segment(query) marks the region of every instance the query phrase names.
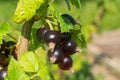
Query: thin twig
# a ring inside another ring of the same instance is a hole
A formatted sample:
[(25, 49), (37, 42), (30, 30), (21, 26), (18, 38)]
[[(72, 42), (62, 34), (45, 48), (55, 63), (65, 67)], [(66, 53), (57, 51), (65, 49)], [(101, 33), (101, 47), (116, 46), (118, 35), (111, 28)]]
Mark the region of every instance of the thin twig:
[(54, 30), (50, 21), (48, 20), (45, 21), (49, 24), (51, 30)]
[(28, 49), (30, 36), (32, 28), (32, 26), (34, 22), (34, 18), (32, 18), (32, 19), (24, 23), (22, 27), (22, 31), (18, 42), (16, 47), (15, 52), (17, 56), (18, 59), (19, 57), (22, 53), (27, 51)]

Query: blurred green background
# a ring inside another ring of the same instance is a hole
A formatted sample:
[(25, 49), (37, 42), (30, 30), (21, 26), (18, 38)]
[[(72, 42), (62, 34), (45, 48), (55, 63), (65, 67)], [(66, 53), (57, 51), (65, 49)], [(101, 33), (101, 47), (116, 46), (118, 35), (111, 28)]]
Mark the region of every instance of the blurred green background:
[[(60, 1), (62, 0), (55, 0), (53, 4), (54, 8), (55, 6), (61, 14), (66, 13), (71, 15), (81, 23), (85, 29), (86, 40), (89, 41), (90, 39), (90, 33), (94, 32), (96, 33), (103, 32), (111, 30), (114, 30), (120, 28), (120, 0), (80, 0), (81, 2), (81, 4), (80, 9), (76, 8), (75, 6), (71, 5), (71, 10), (68, 10), (68, 8), (64, 0)], [(101, 74), (97, 76), (96, 77), (93, 73), (92, 75), (91, 66), (90, 68), (91, 64), (89, 62), (88, 58), (85, 56), (88, 54), (76, 54), (72, 56), (74, 62), (73, 67), (75, 69), (75, 73), (73, 73), (73, 74), (68, 71), (63, 71), (58, 68), (57, 65), (52, 65), (51, 68), (53, 75), (55, 78), (55, 80), (104, 80), (104, 78)], [(13, 30), (14, 29), (15, 29), (19, 31), (21, 30), (20, 24), (15, 24), (12, 20), (12, 16), (14, 13), (15, 9), (17, 5), (17, 1), (19, 0), (0, 0), (0, 24), (2, 24), (4, 22), (9, 22)], [(39, 23), (35, 23), (37, 24), (33, 26), (39, 25)]]

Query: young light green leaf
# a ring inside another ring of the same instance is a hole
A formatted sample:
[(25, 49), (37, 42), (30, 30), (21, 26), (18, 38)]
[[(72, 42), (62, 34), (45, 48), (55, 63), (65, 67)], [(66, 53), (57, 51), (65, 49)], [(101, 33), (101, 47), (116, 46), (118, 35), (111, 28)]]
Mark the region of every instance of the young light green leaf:
[(43, 2), (44, 4), (44, 0), (19, 0), (16, 10), (13, 16), (13, 20), (17, 23), (21, 23), (25, 21), (27, 21), (33, 17), (36, 13), (37, 9), (39, 9), (39, 8), (42, 4)]
[(8, 32), (9, 34), (10, 28), (10, 24), (7, 22), (6, 22), (0, 25), (0, 45), (2, 43), (2, 39), (3, 35), (7, 34)]
[(35, 50), (35, 52), (38, 56), (40, 60), (44, 63), (46, 63), (46, 59), (47, 55), (46, 57), (47, 53), (46, 55), (47, 52), (45, 50), (44, 51), (42, 47), (39, 47), (39, 48)]
[(57, 10), (56, 9), (55, 14), (56, 16), (58, 21), (60, 24), (61, 33), (62, 32), (69, 32), (70, 29), (73, 29), (73, 24), (72, 26), (70, 22), (69, 21), (69, 20), (64, 21), (63, 19)]
[(21, 55), (19, 59), (19, 62), (20, 64), (26, 72), (35, 72), (36, 74), (34, 75), (38, 75), (38, 78), (39, 76), (41, 80), (52, 80), (50, 74), (49, 70), (46, 64), (42, 62), (40, 58), (42, 57), (40, 57), (36, 54), (31, 51), (32, 52), (26, 52)]
[(21, 67), (19, 63), (12, 57), (10, 63), (8, 67), (8, 80), (29, 80), (29, 76), (25, 74), (25, 72)]
[(47, 64), (42, 63), (39, 57), (39, 56), (36, 55), (36, 59), (38, 60), (40, 67), (38, 73), (40, 76), (41, 80), (54, 80), (54, 79), (52, 75), (49, 70), (49, 66), (45, 65)]
[(30, 52), (26, 52), (22, 54), (19, 58), (19, 62), (21, 66), (22, 66), (25, 71), (30, 72), (37, 72), (39, 68), (39, 64), (36, 58), (34, 53), (32, 51)]

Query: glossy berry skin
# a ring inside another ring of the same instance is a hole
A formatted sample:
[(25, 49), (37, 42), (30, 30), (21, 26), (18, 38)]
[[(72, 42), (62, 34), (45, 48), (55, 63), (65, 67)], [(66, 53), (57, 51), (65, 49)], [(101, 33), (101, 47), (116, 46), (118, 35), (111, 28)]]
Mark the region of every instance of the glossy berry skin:
[(63, 32), (65, 33), (61, 33), (61, 41), (64, 42), (65, 42), (71, 39), (71, 33), (69, 32)]
[(8, 69), (4, 68), (0, 70), (0, 80), (4, 80), (4, 79), (7, 75), (7, 70)]
[(8, 41), (6, 44), (7, 47), (10, 47), (16, 44), (16, 42), (12, 41)]
[(77, 44), (72, 40), (67, 41), (64, 45), (63, 48), (63, 49), (65, 53), (65, 55), (70, 55), (76, 52), (76, 50)]
[(57, 43), (59, 43), (61, 38), (60, 33), (59, 31), (49, 30), (51, 31), (46, 32), (45, 37), (45, 41), (48, 43), (52, 42)]
[(68, 14), (63, 14), (61, 15), (64, 20), (67, 19), (74, 25), (79, 23), (70, 15)]
[(56, 60), (52, 62), (55, 63), (59, 63), (61, 59), (62, 59), (64, 55), (62, 49), (60, 48), (55, 48), (53, 52), (52, 53), (49, 49), (48, 54), (49, 59), (53, 57), (57, 59)]
[(65, 70), (70, 70), (68, 69), (72, 68), (72, 66), (73, 62), (71, 57), (69, 56), (64, 56), (64, 57), (58, 65), (60, 69)]
[(37, 33), (37, 37), (39, 41), (44, 41), (44, 37), (46, 33), (46, 32), (50, 30), (48, 26), (45, 26), (45, 27), (38, 29)]

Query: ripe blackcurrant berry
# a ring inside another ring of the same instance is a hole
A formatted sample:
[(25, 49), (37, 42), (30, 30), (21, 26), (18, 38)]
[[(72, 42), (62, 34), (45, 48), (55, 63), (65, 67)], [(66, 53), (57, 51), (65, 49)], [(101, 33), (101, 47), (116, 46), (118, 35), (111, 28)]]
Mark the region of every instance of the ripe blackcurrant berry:
[(81, 51), (77, 46), (77, 44), (72, 40), (67, 41), (64, 45), (63, 48), (64, 52), (65, 50), (65, 55), (70, 55), (76, 52), (81, 52)]
[(4, 44), (0, 44), (0, 52), (5, 51), (6, 45), (7, 44), (2, 43)]
[(78, 24), (80, 23), (74, 19), (71, 15), (67, 14), (63, 14), (61, 15), (64, 20), (66, 19), (70, 20), (70, 21), (73, 25)]
[(46, 32), (50, 30), (48, 26), (45, 26), (45, 27), (38, 29), (37, 33), (37, 37), (39, 41), (44, 41), (44, 37), (46, 33)]
[(4, 80), (4, 79), (7, 75), (7, 68), (4, 68), (0, 70), (0, 80)]
[(61, 36), (61, 41), (63, 42), (67, 41), (71, 39), (71, 33), (69, 32), (65, 32), (67, 33), (62, 33)]
[(52, 53), (50, 49), (48, 52), (48, 56), (50, 60), (51, 63), (59, 63), (61, 59), (62, 59), (64, 55), (63, 56), (63, 52), (61, 48), (55, 48), (53, 52)]
[(6, 56), (2, 53), (0, 53), (0, 66), (4, 67), (8, 65), (8, 60)]
[(7, 58), (9, 54), (10, 55), (11, 50), (13, 55), (14, 50), (12, 50), (16, 48), (15, 47), (16, 42), (12, 41), (8, 41), (6, 44), (5, 55)]
[(60, 42), (61, 38), (60, 33), (59, 31), (55, 31), (51, 30), (47, 32), (46, 32), (45, 36), (45, 40), (48, 44), (50, 49), (53, 50), (56, 44)]
[(17, 43), (13, 41), (9, 41), (5, 44), (8, 44), (5, 46), (10, 47), (16, 44)]
[(60, 61), (62, 62), (58, 63), (59, 68), (63, 70), (71, 70), (69, 71), (74, 72), (74, 69), (73, 71), (72, 66), (73, 62), (71, 57), (69, 56), (64, 56), (64, 58)]

